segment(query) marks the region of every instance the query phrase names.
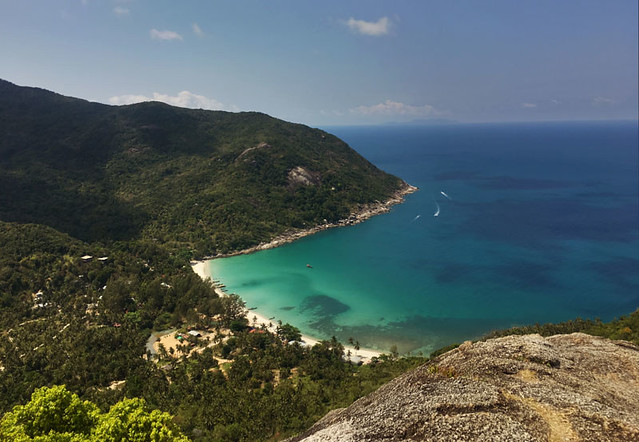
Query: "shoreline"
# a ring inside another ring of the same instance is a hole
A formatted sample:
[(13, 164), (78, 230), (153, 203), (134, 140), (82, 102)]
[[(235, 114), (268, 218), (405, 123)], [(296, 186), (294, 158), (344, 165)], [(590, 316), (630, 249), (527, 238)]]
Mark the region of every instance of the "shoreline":
[[(388, 213), (392, 206), (403, 202), (406, 195), (416, 192), (418, 188), (403, 181), (403, 186), (399, 189), (385, 202), (378, 202), (364, 205), (354, 212), (347, 218), (334, 223), (328, 223), (304, 230), (290, 231), (276, 237), (271, 241), (239, 251), (205, 257), (201, 260), (191, 262), (192, 270), (204, 280), (214, 281), (207, 264), (209, 260), (253, 253), (258, 251), (270, 249), (290, 243), (296, 240), (330, 228), (341, 227), (358, 224), (376, 215)], [(344, 344), (344, 352), (351, 352), (350, 361), (354, 363), (370, 363), (372, 358), (380, 356), (383, 352), (377, 350), (360, 347), (358, 351), (352, 346)], [(245, 310), (250, 325), (263, 325), (270, 331), (275, 333), (277, 326), (277, 319), (269, 319), (264, 315), (255, 310)], [(307, 346), (313, 346), (321, 341), (313, 337), (302, 334), (302, 343)], [(215, 292), (221, 297), (226, 295), (219, 286), (214, 285)]]
[(259, 251), (275, 248), (316, 233), (333, 228), (354, 225), (358, 224), (374, 216), (387, 213), (391, 210), (392, 206), (403, 203), (406, 195), (416, 192), (420, 189), (403, 181), (403, 185), (385, 202), (377, 202), (363, 205), (358, 209), (346, 218), (333, 223), (327, 223), (306, 229), (288, 231), (282, 234), (277, 236), (270, 241), (261, 243), (243, 250), (202, 257), (202, 261), (253, 253)]
[[(352, 346), (343, 344), (345, 353), (351, 351), (350, 362), (357, 364), (360, 363), (366, 364), (371, 362), (372, 358), (380, 356), (383, 352), (377, 350), (360, 347), (358, 351)], [(245, 309), (248, 322), (252, 326), (260, 326), (264, 325), (266, 329), (275, 334), (278, 324), (276, 318), (270, 319), (265, 315), (256, 310)], [(202, 261), (196, 261), (192, 262), (192, 268), (194, 272), (204, 280), (214, 280), (208, 269), (208, 262), (204, 260)], [(302, 345), (311, 347), (320, 342), (322, 340), (302, 333)], [(218, 296), (223, 297), (228, 295), (218, 286), (214, 284), (214, 289)]]

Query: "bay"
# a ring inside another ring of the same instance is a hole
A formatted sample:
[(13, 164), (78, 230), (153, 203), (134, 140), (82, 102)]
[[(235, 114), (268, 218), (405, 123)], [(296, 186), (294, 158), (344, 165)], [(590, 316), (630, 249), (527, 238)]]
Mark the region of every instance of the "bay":
[(395, 344), (401, 352), (429, 352), (448, 344), (478, 337), (493, 329), (540, 322), (554, 322), (581, 317), (608, 320), (639, 308), (639, 194), (636, 122), (557, 123), (427, 126), (326, 127), (383, 170), (394, 174), (421, 189), (389, 212), (354, 226), (325, 231), (278, 248), (209, 262), (211, 274), (263, 315), (296, 325), (306, 334), (321, 338), (335, 336), (343, 342), (352, 337), (363, 346), (387, 351)]

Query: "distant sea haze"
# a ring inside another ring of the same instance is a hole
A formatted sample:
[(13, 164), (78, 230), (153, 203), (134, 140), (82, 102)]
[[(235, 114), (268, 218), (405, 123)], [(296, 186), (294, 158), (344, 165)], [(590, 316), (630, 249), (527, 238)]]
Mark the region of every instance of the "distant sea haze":
[(358, 225), (325, 231), (279, 248), (210, 262), (212, 274), (259, 312), (299, 327), (305, 334), (322, 338), (334, 336), (346, 343), (351, 336), (363, 346), (387, 351), (395, 344), (401, 352), (429, 352), (448, 344), (478, 337), (494, 329), (528, 324), (562, 321), (579, 317), (609, 320), (639, 308), (639, 231), (638, 134), (636, 122), (524, 124), (327, 128), (381, 168), (421, 188), (389, 212)]

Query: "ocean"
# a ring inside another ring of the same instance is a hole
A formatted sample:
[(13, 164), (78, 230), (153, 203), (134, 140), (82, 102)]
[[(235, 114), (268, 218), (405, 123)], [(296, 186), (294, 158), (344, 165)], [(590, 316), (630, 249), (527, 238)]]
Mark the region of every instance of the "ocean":
[(639, 192), (638, 127), (636, 121), (419, 126), (325, 127), (383, 170), (400, 177), (421, 189), (388, 212), (358, 225), (324, 231), (279, 248), (209, 262), (212, 275), (265, 316), (293, 324), (306, 334), (323, 339), (335, 336), (345, 344), (351, 337), (365, 347), (387, 351), (395, 344), (400, 352), (427, 353), (449, 344), (479, 337), (491, 330), (519, 325), (562, 321), (579, 317), (609, 320), (639, 308)]

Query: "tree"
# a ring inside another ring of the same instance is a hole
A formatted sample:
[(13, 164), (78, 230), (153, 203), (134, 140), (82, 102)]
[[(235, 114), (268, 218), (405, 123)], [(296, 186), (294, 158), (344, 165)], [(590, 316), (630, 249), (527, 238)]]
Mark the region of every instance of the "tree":
[(35, 390), (29, 402), (23, 406), (19, 405), (14, 407), (12, 411), (6, 414), (0, 422), (0, 440), (26, 440), (41, 436), (50, 436), (52, 440), (87, 440), (91, 430), (97, 422), (99, 413), (98, 406), (88, 401), (82, 401), (77, 395), (70, 392), (63, 386), (55, 386), (50, 388), (45, 387)]
[(122, 400), (111, 407), (108, 413), (101, 416), (99, 422), (92, 434), (95, 441), (116, 442), (128, 440), (143, 442), (188, 442), (187, 438), (180, 433), (169, 414), (158, 410), (148, 411), (144, 399), (136, 398)]
[(227, 324), (229, 324), (235, 320), (241, 319), (245, 319), (245, 302), (241, 300), (239, 296), (235, 294), (230, 294), (230, 295), (220, 298), (221, 306), (222, 306), (224, 322)]
[(302, 337), (301, 333), (299, 329), (287, 323), (277, 327), (276, 332), (278, 336), (284, 341), (290, 342), (295, 341), (300, 341)]
[(239, 318), (231, 321), (229, 325), (229, 329), (234, 333), (239, 333), (247, 329), (248, 327), (248, 320), (245, 318)]
[(134, 307), (134, 304), (131, 298), (131, 288), (132, 284), (122, 278), (112, 277), (108, 281), (104, 290), (100, 304), (101, 311), (108, 321), (119, 321), (127, 309)]
[(89, 401), (83, 401), (75, 394), (68, 391), (64, 385), (49, 388), (45, 387), (36, 390), (27, 404), (15, 406), (11, 412), (6, 413), (0, 422), (0, 440), (22, 441), (61, 442), (133, 441), (140, 442), (187, 442), (188, 438), (180, 433), (169, 414), (158, 410), (148, 411), (144, 400), (139, 398), (125, 399), (112, 406), (108, 413), (102, 414), (97, 406)]
[(133, 328), (137, 328), (141, 322), (141, 317), (139, 312), (135, 311), (133, 312), (129, 312), (125, 313), (124, 318), (124, 322), (128, 327)]

